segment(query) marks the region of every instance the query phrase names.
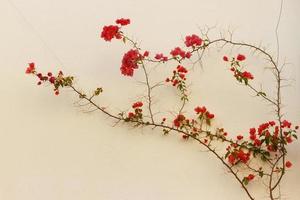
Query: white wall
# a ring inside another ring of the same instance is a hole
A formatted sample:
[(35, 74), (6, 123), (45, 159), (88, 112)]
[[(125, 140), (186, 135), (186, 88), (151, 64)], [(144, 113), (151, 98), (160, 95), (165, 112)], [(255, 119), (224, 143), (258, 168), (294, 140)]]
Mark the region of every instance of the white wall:
[[(100, 86), (104, 87), (104, 96), (99, 101), (102, 105), (123, 109), (136, 99), (138, 85), (136, 81), (143, 77), (139, 72), (132, 80), (121, 76), (119, 70), (121, 56), (129, 47), (118, 42), (106, 43), (98, 38), (101, 26), (112, 23), (117, 17), (130, 17), (133, 23), (125, 30), (129, 35), (139, 40), (144, 48), (154, 52), (161, 51), (167, 53), (174, 47), (182, 44), (182, 37), (191, 33), (199, 33), (199, 27), (218, 25), (211, 36), (217, 35), (218, 31), (234, 30), (234, 39), (258, 44), (262, 42), (272, 54), (276, 54), (275, 28), (280, 4), (280, 0), (254, 0), (250, 1), (230, 0), (205, 0), (167, 1), (155, 0), (148, 1), (138, 0), (116, 1), (91, 0), (87, 1), (53, 0), (0, 0), (0, 92), (1, 96), (0, 101), (0, 200), (45, 200), (49, 199), (96, 200), (137, 200), (228, 199), (232, 200), (248, 199), (233, 178), (214, 157), (192, 142), (183, 142), (179, 136), (164, 137), (159, 130), (133, 130), (125, 126), (111, 127), (112, 122), (99, 113), (85, 114), (71, 104), (77, 99), (69, 90), (56, 98), (49, 87), (43, 88), (35, 86), (36, 81), (24, 75), (24, 70), (28, 62), (35, 62), (43, 72), (62, 70), (76, 76), (79, 87), (87, 90)], [(262, 101), (252, 97), (250, 92), (236, 84), (220, 58), (224, 53), (229, 54), (231, 49), (224, 49), (225, 52), (212, 51), (205, 57), (204, 70), (196, 69), (195, 73), (199, 78), (194, 84), (196, 97), (190, 106), (205, 104), (218, 116), (217, 122), (226, 128), (233, 135), (246, 132), (249, 128), (273, 117), (269, 107)], [(296, 123), (300, 124), (300, 69), (300, 31), (298, 22), (300, 3), (296, 0), (285, 1), (279, 31), (281, 63), (286, 60), (285, 76), (292, 80), (292, 85), (284, 90), (284, 99), (286, 117)], [(289, 147), (289, 158), (295, 165), (286, 175), (282, 185), (282, 199), (299, 199), (300, 175), (299, 141)], [(257, 62), (257, 58), (244, 49), (234, 49), (233, 54), (241, 52), (249, 56), (249, 68), (257, 77), (258, 83), (263, 82), (267, 91), (272, 92), (273, 85), (267, 70), (261, 70), (265, 65), (265, 61)], [(251, 191), (257, 191), (257, 199), (266, 199), (260, 186), (249, 185)], [(177, 97), (170, 87), (165, 94), (167, 100)], [(167, 66), (170, 72), (173, 66)]]

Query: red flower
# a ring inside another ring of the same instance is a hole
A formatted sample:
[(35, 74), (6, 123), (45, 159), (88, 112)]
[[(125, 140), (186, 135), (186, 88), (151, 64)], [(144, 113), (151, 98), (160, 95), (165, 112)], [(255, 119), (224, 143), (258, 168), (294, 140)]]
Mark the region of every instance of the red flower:
[(50, 77), (49, 80), (50, 83), (53, 84), (55, 83), (56, 78), (54, 77)]
[(110, 25), (109, 26), (105, 26), (104, 25), (103, 30), (101, 34), (101, 38), (102, 38), (106, 41), (111, 41), (113, 38), (120, 39), (122, 38), (121, 34), (119, 32), (119, 28), (118, 26)]
[(195, 108), (194, 111), (198, 114), (202, 113), (202, 114), (206, 112), (206, 107), (202, 106), (204, 107), (199, 107), (199, 106)]
[(292, 141), (293, 141), (291, 136), (290, 136), (286, 137), (287, 144), (288, 143), (292, 143)]
[(181, 123), (185, 120), (185, 116), (181, 114), (179, 114), (174, 120), (173, 122), (176, 127), (180, 127)]
[(237, 140), (242, 140), (243, 138), (243, 136), (242, 135), (238, 135), (237, 138)]
[(185, 45), (188, 47), (192, 47), (190, 46), (194, 47), (197, 46), (201, 46), (202, 42), (203, 42), (201, 38), (198, 36), (194, 34), (190, 36), (186, 36), (185, 39)]
[(256, 140), (256, 136), (257, 135), (253, 134), (251, 135), (250, 136), (251, 141), (252, 140)]
[(59, 91), (57, 89), (55, 92), (55, 95), (59, 95)]
[(250, 80), (254, 79), (253, 75), (249, 72), (245, 71), (241, 73), (241, 75), (242, 77), (248, 79), (252, 79)]
[(261, 141), (259, 139), (255, 139), (254, 142), (255, 147), (256, 146), (260, 146), (261, 145)]
[(126, 19), (123, 18), (119, 19), (118, 19), (115, 21), (116, 23), (122, 25), (120, 26), (124, 26), (130, 24), (130, 19)]
[(237, 153), (237, 157), (244, 163), (245, 163), (249, 160), (250, 156), (250, 154), (249, 153), (245, 153), (243, 150), (239, 150)]
[(227, 56), (223, 56), (223, 60), (227, 62), (228, 61), (228, 57)]
[(240, 54), (238, 54), (237, 59), (238, 61), (242, 61), (246, 59), (246, 57), (244, 55)]
[(162, 61), (167, 61), (168, 59), (168, 57), (164, 56), (161, 52), (160, 54), (156, 54), (155, 57), (155, 59)]
[(137, 102), (133, 104), (132, 107), (133, 108), (135, 109), (136, 108), (142, 107), (143, 105), (143, 103), (141, 102)]
[(148, 57), (149, 55), (149, 51), (145, 51), (143, 55), (144, 57)]
[(177, 66), (177, 71), (181, 73), (187, 73), (188, 72), (187, 69), (180, 65)]
[(249, 131), (250, 135), (254, 135), (256, 133), (256, 129), (254, 128), (250, 128), (250, 129)]
[(189, 59), (192, 55), (192, 53), (191, 52), (187, 52), (185, 55), (185, 57)]
[(132, 118), (136, 115), (134, 113), (130, 112), (128, 114), (128, 118)]
[(206, 113), (206, 117), (209, 119), (213, 119), (214, 118), (214, 114), (210, 113), (207, 111)]
[(30, 74), (35, 72), (35, 64), (33, 63), (29, 63), (29, 65), (26, 69), (26, 74)]
[(261, 135), (263, 131), (264, 131), (269, 128), (270, 123), (269, 125), (269, 123), (264, 123), (260, 125), (258, 129), (258, 134)]
[(122, 74), (126, 76), (133, 76), (134, 70), (138, 68), (138, 64), (137, 62), (142, 59), (142, 57), (138, 51), (139, 50), (132, 50), (134, 49), (130, 50), (126, 53), (124, 55), (122, 60), (122, 64), (120, 69)]
[(269, 125), (274, 126), (276, 123), (273, 121), (269, 121)]
[(291, 128), (291, 123), (286, 120), (282, 121), (282, 123), (281, 127), (283, 128), (288, 127), (286, 128)]
[(234, 155), (232, 154), (231, 153), (228, 157), (228, 162), (233, 165), (235, 164), (236, 159)]
[(190, 137), (187, 135), (182, 135), (182, 138), (186, 140)]
[(160, 54), (156, 54), (155, 57), (155, 59), (159, 60), (163, 58), (163, 54), (161, 52)]
[(134, 70), (135, 69), (131, 68), (121, 67), (120, 69), (122, 74), (125, 76), (133, 76)]
[(248, 181), (250, 181), (254, 179), (256, 177), (254, 176), (256, 175), (250, 174), (246, 177)]
[(176, 86), (179, 82), (176, 78), (173, 82), (173, 86)]
[(285, 164), (286, 167), (288, 168), (292, 167), (292, 163), (289, 161), (288, 160)]
[(177, 47), (171, 51), (170, 54), (174, 57), (178, 56), (178, 55), (182, 57), (183, 58), (185, 58), (186, 54), (185, 51), (184, 51), (179, 47)]

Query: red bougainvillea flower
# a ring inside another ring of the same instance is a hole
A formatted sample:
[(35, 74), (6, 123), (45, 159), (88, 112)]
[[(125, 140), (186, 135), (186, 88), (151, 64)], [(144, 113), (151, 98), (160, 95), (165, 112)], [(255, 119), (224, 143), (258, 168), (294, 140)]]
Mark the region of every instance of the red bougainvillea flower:
[(236, 59), (239, 61), (242, 61), (246, 59), (247, 58), (243, 55), (242, 54), (238, 54)]
[(199, 107), (197, 107), (193, 110), (198, 114), (202, 113), (200, 114), (202, 114), (206, 112), (207, 110), (205, 106), (201, 107), (197, 106)]
[(161, 53), (155, 55), (155, 59), (159, 60), (165, 56)]
[(177, 71), (180, 73), (187, 73), (188, 71), (186, 68), (180, 65), (177, 66)]
[(228, 157), (228, 162), (232, 165), (234, 165), (236, 161), (236, 159), (234, 155), (232, 154), (231, 153)]
[(270, 126), (274, 126), (276, 123), (274, 121), (270, 121), (268, 122)]
[(206, 117), (209, 119), (213, 119), (214, 118), (214, 114), (211, 113), (207, 111), (206, 113)]
[(248, 181), (250, 181), (254, 179), (256, 177), (254, 176), (256, 175), (250, 174), (246, 177)]
[(119, 31), (119, 27), (118, 26), (110, 25), (108, 26), (104, 26), (101, 34), (101, 38), (102, 38), (106, 41), (110, 41), (114, 38), (119, 39), (123, 38), (122, 37)]
[(173, 57), (180, 56), (183, 58), (187, 57), (186, 56), (186, 52), (181, 49), (180, 47), (177, 47), (173, 49), (170, 53)]
[(281, 126), (283, 128), (291, 128), (291, 126), (292, 124), (288, 121), (287, 120), (283, 120)]
[(185, 45), (188, 47), (192, 47), (201, 46), (202, 42), (203, 42), (201, 38), (198, 36), (194, 34), (193, 35), (187, 36), (185, 38)]
[(140, 102), (135, 102), (132, 106), (132, 108), (135, 108), (133, 109), (138, 108), (143, 106), (143, 103), (139, 101)]
[(254, 79), (253, 75), (249, 72), (245, 71), (241, 73), (241, 76), (246, 79), (252, 79), (250, 80)]
[(124, 55), (122, 60), (122, 64), (120, 69), (122, 74), (125, 76), (133, 76), (134, 70), (138, 68), (138, 60), (139, 62), (142, 58), (142, 57), (138, 51), (138, 50), (131, 49), (126, 53)]
[(189, 59), (190, 57), (191, 59), (192, 53), (190, 52), (186, 52), (186, 53), (185, 57)]
[(180, 127), (181, 123), (185, 120), (185, 116), (181, 114), (179, 114), (174, 120), (173, 122), (176, 127)]
[(160, 53), (155, 55), (155, 59), (162, 61), (167, 61), (168, 59), (168, 57), (163, 55), (164, 54)]
[(291, 168), (292, 167), (292, 163), (290, 161), (286, 161), (285, 165), (287, 168)]
[(243, 138), (243, 136), (242, 135), (238, 135), (237, 138), (237, 140), (242, 140)]
[(120, 26), (124, 26), (130, 24), (130, 19), (126, 19), (123, 18), (119, 19), (118, 19), (115, 21), (116, 23), (122, 25)]
[(184, 134), (183, 136), (182, 134), (182, 138), (186, 140), (190, 137), (189, 136)]
[(26, 69), (26, 74), (30, 74), (35, 72), (35, 64), (33, 63), (29, 63), (29, 65)]
[(254, 141), (254, 145), (258, 147), (261, 146), (261, 141), (259, 139), (255, 139)]
[(292, 143), (293, 141), (291, 136), (290, 136), (286, 137), (287, 144), (288, 143)]
[(129, 112), (128, 114), (128, 118), (132, 118), (136, 115), (132, 112)]
[(53, 84), (55, 83), (56, 78), (54, 77), (50, 77), (49, 80), (50, 83)]
[(254, 135), (256, 133), (256, 129), (254, 128), (250, 128), (250, 129), (249, 131), (250, 135)]
[(228, 57), (227, 56), (223, 56), (223, 60), (227, 62), (228, 61)]
[(145, 51), (143, 55), (144, 57), (148, 57), (149, 55), (149, 51)]

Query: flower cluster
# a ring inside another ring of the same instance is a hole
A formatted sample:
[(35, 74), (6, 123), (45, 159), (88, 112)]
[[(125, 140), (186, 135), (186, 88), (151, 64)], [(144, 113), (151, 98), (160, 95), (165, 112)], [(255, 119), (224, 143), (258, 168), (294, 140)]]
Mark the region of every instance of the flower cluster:
[(186, 80), (186, 75), (188, 72), (188, 70), (184, 67), (182, 65), (178, 65), (176, 68), (176, 70), (173, 70), (173, 74), (171, 78), (167, 78), (165, 81), (168, 83), (169, 82), (171, 82), (174, 87), (175, 87), (181, 92), (182, 96), (181, 95), (181, 100), (187, 100), (187, 96), (186, 91), (187, 93)]
[[(239, 54), (235, 57), (237, 58), (232, 58), (231, 62), (230, 60), (231, 66), (230, 70), (233, 72), (234, 76), (238, 81), (247, 85), (249, 81), (254, 79), (254, 77), (251, 73), (247, 71), (243, 71), (242, 66), (241, 68), (240, 62), (245, 60), (247, 58), (243, 55), (241, 54)], [(226, 62), (230, 61), (229, 60), (227, 56), (224, 56), (223, 59)]]
[(57, 76), (54, 76), (52, 72), (48, 72), (47, 75), (43, 75), (42, 73), (38, 72), (36, 72), (35, 65), (34, 63), (29, 63), (29, 65), (26, 69), (25, 73), (28, 74), (32, 74), (36, 76), (39, 80), (37, 83), (37, 85), (41, 85), (43, 83), (49, 83), (54, 86), (54, 91), (55, 95), (59, 95), (59, 89), (60, 87), (64, 87), (71, 86), (73, 83), (73, 79), (75, 79), (71, 76), (64, 77), (66, 76), (64, 76), (62, 71), (59, 71)]
[(187, 123), (189, 122), (185, 120), (187, 120), (185, 116), (181, 114), (180, 114), (178, 115), (177, 116), (173, 121), (174, 126), (178, 128)]
[(125, 121), (136, 121), (134, 122), (142, 121), (143, 116), (142, 111), (142, 109), (143, 103), (139, 101), (140, 102), (136, 102), (132, 104), (132, 108), (135, 110), (133, 112), (129, 112), (127, 118), (126, 116)]
[(177, 47), (173, 49), (170, 53), (173, 57), (173, 58), (178, 59), (190, 58), (192, 56), (191, 52), (186, 52), (179, 47)]
[(108, 25), (110, 26), (105, 26), (104, 25), (103, 30), (101, 34), (101, 38), (102, 38), (106, 41), (110, 41), (114, 38), (119, 39), (123, 38), (122, 37), (121, 33), (119, 31), (119, 27), (115, 25)]
[(198, 46), (201, 46), (203, 41), (200, 37), (194, 34), (193, 34), (189, 36), (186, 36), (185, 39), (185, 44), (187, 47), (191, 47), (194, 48)]
[(125, 76), (133, 76), (134, 70), (138, 68), (138, 62), (142, 60), (143, 58), (143, 57), (139, 52), (138, 50), (132, 49), (125, 53), (122, 60), (122, 64), (120, 69), (122, 74)]
[(28, 74), (36, 73), (35, 72), (35, 64), (33, 63), (29, 63), (29, 65), (26, 69), (25, 73)]
[[(270, 158), (272, 152), (278, 152), (279, 150), (283, 151), (281, 144), (288, 144), (292, 142), (293, 138), (297, 139), (296, 133), (299, 128), (299, 125), (292, 128), (292, 124), (285, 119), (281, 124), (283, 135), (280, 135), (280, 129), (278, 125), (277, 126), (275, 121), (270, 121), (259, 125), (258, 128), (253, 128), (255, 127), (249, 129), (249, 140), (244, 140), (244, 136), (240, 135), (236, 136), (237, 141), (232, 143), (226, 148), (227, 152), (225, 156), (228, 160), (229, 163), (233, 165), (237, 164), (240, 159), (244, 163), (249, 160), (250, 153), (252, 153), (254, 157), (261, 154), (261, 159), (264, 161)], [(248, 151), (246, 156), (244, 157), (243, 148)]]
[[(108, 26), (104, 26), (101, 33), (101, 38), (102, 38), (106, 41), (110, 41), (114, 38), (118, 39), (122, 39), (122, 32), (120, 30), (121, 27), (120, 27), (116, 25), (106, 25)], [(130, 24), (130, 19), (126, 19), (122, 18), (116, 20), (116, 24), (121, 24), (119, 25), (124, 26)]]
[[(205, 133), (202, 135), (203, 143), (207, 143), (210, 140), (212, 140), (209, 130), (207, 128), (211, 126), (211, 121), (214, 117), (214, 114), (211, 114), (204, 106), (199, 108), (199, 106), (194, 109), (198, 117), (189, 119), (187, 117), (182, 114), (178, 114), (174, 120), (173, 121), (173, 125), (177, 128), (182, 129), (188, 132), (188, 134), (183, 134), (182, 137), (184, 139), (188, 139), (190, 135), (196, 138), (202, 133)], [(224, 138), (227, 134), (224, 130), (223, 128), (219, 129), (218, 130), (218, 135), (214, 135), (219, 138)]]
[[(292, 143), (293, 139), (293, 138), (297, 139), (296, 130), (297, 130), (297, 126), (293, 129), (292, 130), (291, 123), (286, 120), (284, 120), (281, 125), (281, 126), (283, 134), (281, 137), (279, 130), (279, 126), (273, 121), (271, 121), (261, 124), (257, 129), (252, 127), (249, 131), (250, 136), (248, 137), (250, 138), (249, 145), (259, 148), (263, 149), (263, 146), (266, 151), (272, 152), (276, 152), (281, 148), (280, 144), (283, 142), (285, 144)], [(270, 154), (266, 154), (267, 156)]]
[(225, 159), (226, 157), (228, 158), (228, 162), (232, 165), (235, 165), (239, 163), (239, 162), (246, 163), (249, 161), (250, 157), (250, 152), (246, 152), (241, 148), (240, 147), (233, 144), (231, 144), (231, 145), (227, 147), (227, 151), (228, 151), (226, 155), (225, 154)]
[(197, 106), (194, 110), (198, 116), (198, 117), (200, 120), (204, 120), (206, 123), (206, 124), (210, 125), (211, 124), (211, 120), (215, 117), (215, 115), (211, 113), (207, 110), (205, 106), (199, 107), (201, 106)]
[(157, 54), (156, 54), (154, 58), (159, 61), (165, 62), (168, 61), (168, 57), (163, 55), (163, 53), (159, 53)]
[(121, 24), (119, 25), (124, 26), (130, 24), (130, 19), (126, 19), (122, 18), (121, 19), (117, 19), (115, 22), (117, 23), (115, 24)]

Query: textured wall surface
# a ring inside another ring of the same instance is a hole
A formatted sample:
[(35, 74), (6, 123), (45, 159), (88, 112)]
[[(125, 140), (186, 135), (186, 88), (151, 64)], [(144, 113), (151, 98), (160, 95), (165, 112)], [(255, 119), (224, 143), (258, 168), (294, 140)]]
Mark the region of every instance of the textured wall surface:
[[(121, 57), (130, 47), (118, 42), (107, 43), (99, 38), (99, 33), (103, 25), (112, 23), (117, 17), (130, 17), (133, 23), (124, 32), (141, 42), (143, 48), (151, 51), (168, 53), (173, 47), (182, 45), (182, 39), (185, 35), (200, 32), (200, 28), (217, 26), (211, 32), (213, 38), (229, 30), (234, 32), (234, 40), (257, 44), (261, 43), (272, 54), (276, 55), (276, 44), (275, 29), (280, 6), (280, 0), (254, 0), (250, 1), (230, 0), (188, 0), (184, 1), (138, 0), (111, 1), (95, 0), (78, 1), (64, 0), (0, 0), (0, 149), (0, 200), (7, 200), (156, 200), (197, 200), (201, 199), (212, 200), (221, 199), (238, 200), (247, 198), (235, 180), (217, 160), (198, 145), (190, 141), (184, 142), (177, 135), (163, 136), (159, 130), (139, 129), (132, 129), (126, 126), (112, 127), (113, 122), (98, 112), (85, 114), (73, 104), (77, 97), (68, 90), (57, 97), (53, 95), (50, 87), (37, 87), (35, 80), (24, 75), (24, 71), (28, 62), (35, 62), (42, 72), (63, 70), (76, 76), (77, 86), (88, 91), (99, 86), (104, 87), (105, 94), (98, 101), (101, 105), (108, 106), (114, 111), (128, 107), (144, 89), (137, 81), (144, 79), (139, 71), (133, 79), (121, 76), (119, 69)], [(212, 50), (204, 57), (204, 69), (196, 68), (193, 75), (196, 80), (191, 87), (196, 98), (191, 101), (190, 109), (197, 105), (205, 105), (217, 115), (217, 123), (226, 128), (232, 136), (241, 133), (247, 134), (247, 129), (266, 120), (273, 119), (272, 109), (265, 102), (255, 98), (251, 92), (237, 84), (221, 59), (223, 54), (234, 55), (239, 51), (248, 56), (249, 71), (253, 72), (258, 82), (263, 84), (266, 91), (274, 95), (274, 82), (268, 70), (263, 69), (268, 66), (264, 60), (245, 49), (236, 49), (224, 48), (223, 51)], [(280, 53), (280, 63), (286, 62), (284, 76), (290, 79), (288, 86), (284, 88), (283, 97), (285, 117), (296, 123), (300, 124), (300, 43), (299, 12), (300, 4), (298, 0), (285, 1), (279, 29)], [(287, 173), (282, 183), (282, 199), (299, 200), (300, 176), (299, 141), (289, 147), (290, 153), (288, 157), (294, 164), (293, 168)], [(155, 97), (171, 103), (177, 94), (170, 88), (162, 88), (166, 91)], [(267, 199), (264, 195), (263, 185), (253, 184), (248, 187), (257, 191), (257, 199)], [(157, 68), (151, 81), (156, 81), (160, 68)], [(174, 66), (159, 66), (170, 72)], [(170, 104), (169, 110), (176, 110), (176, 104)], [(164, 108), (160, 103), (155, 109)]]

